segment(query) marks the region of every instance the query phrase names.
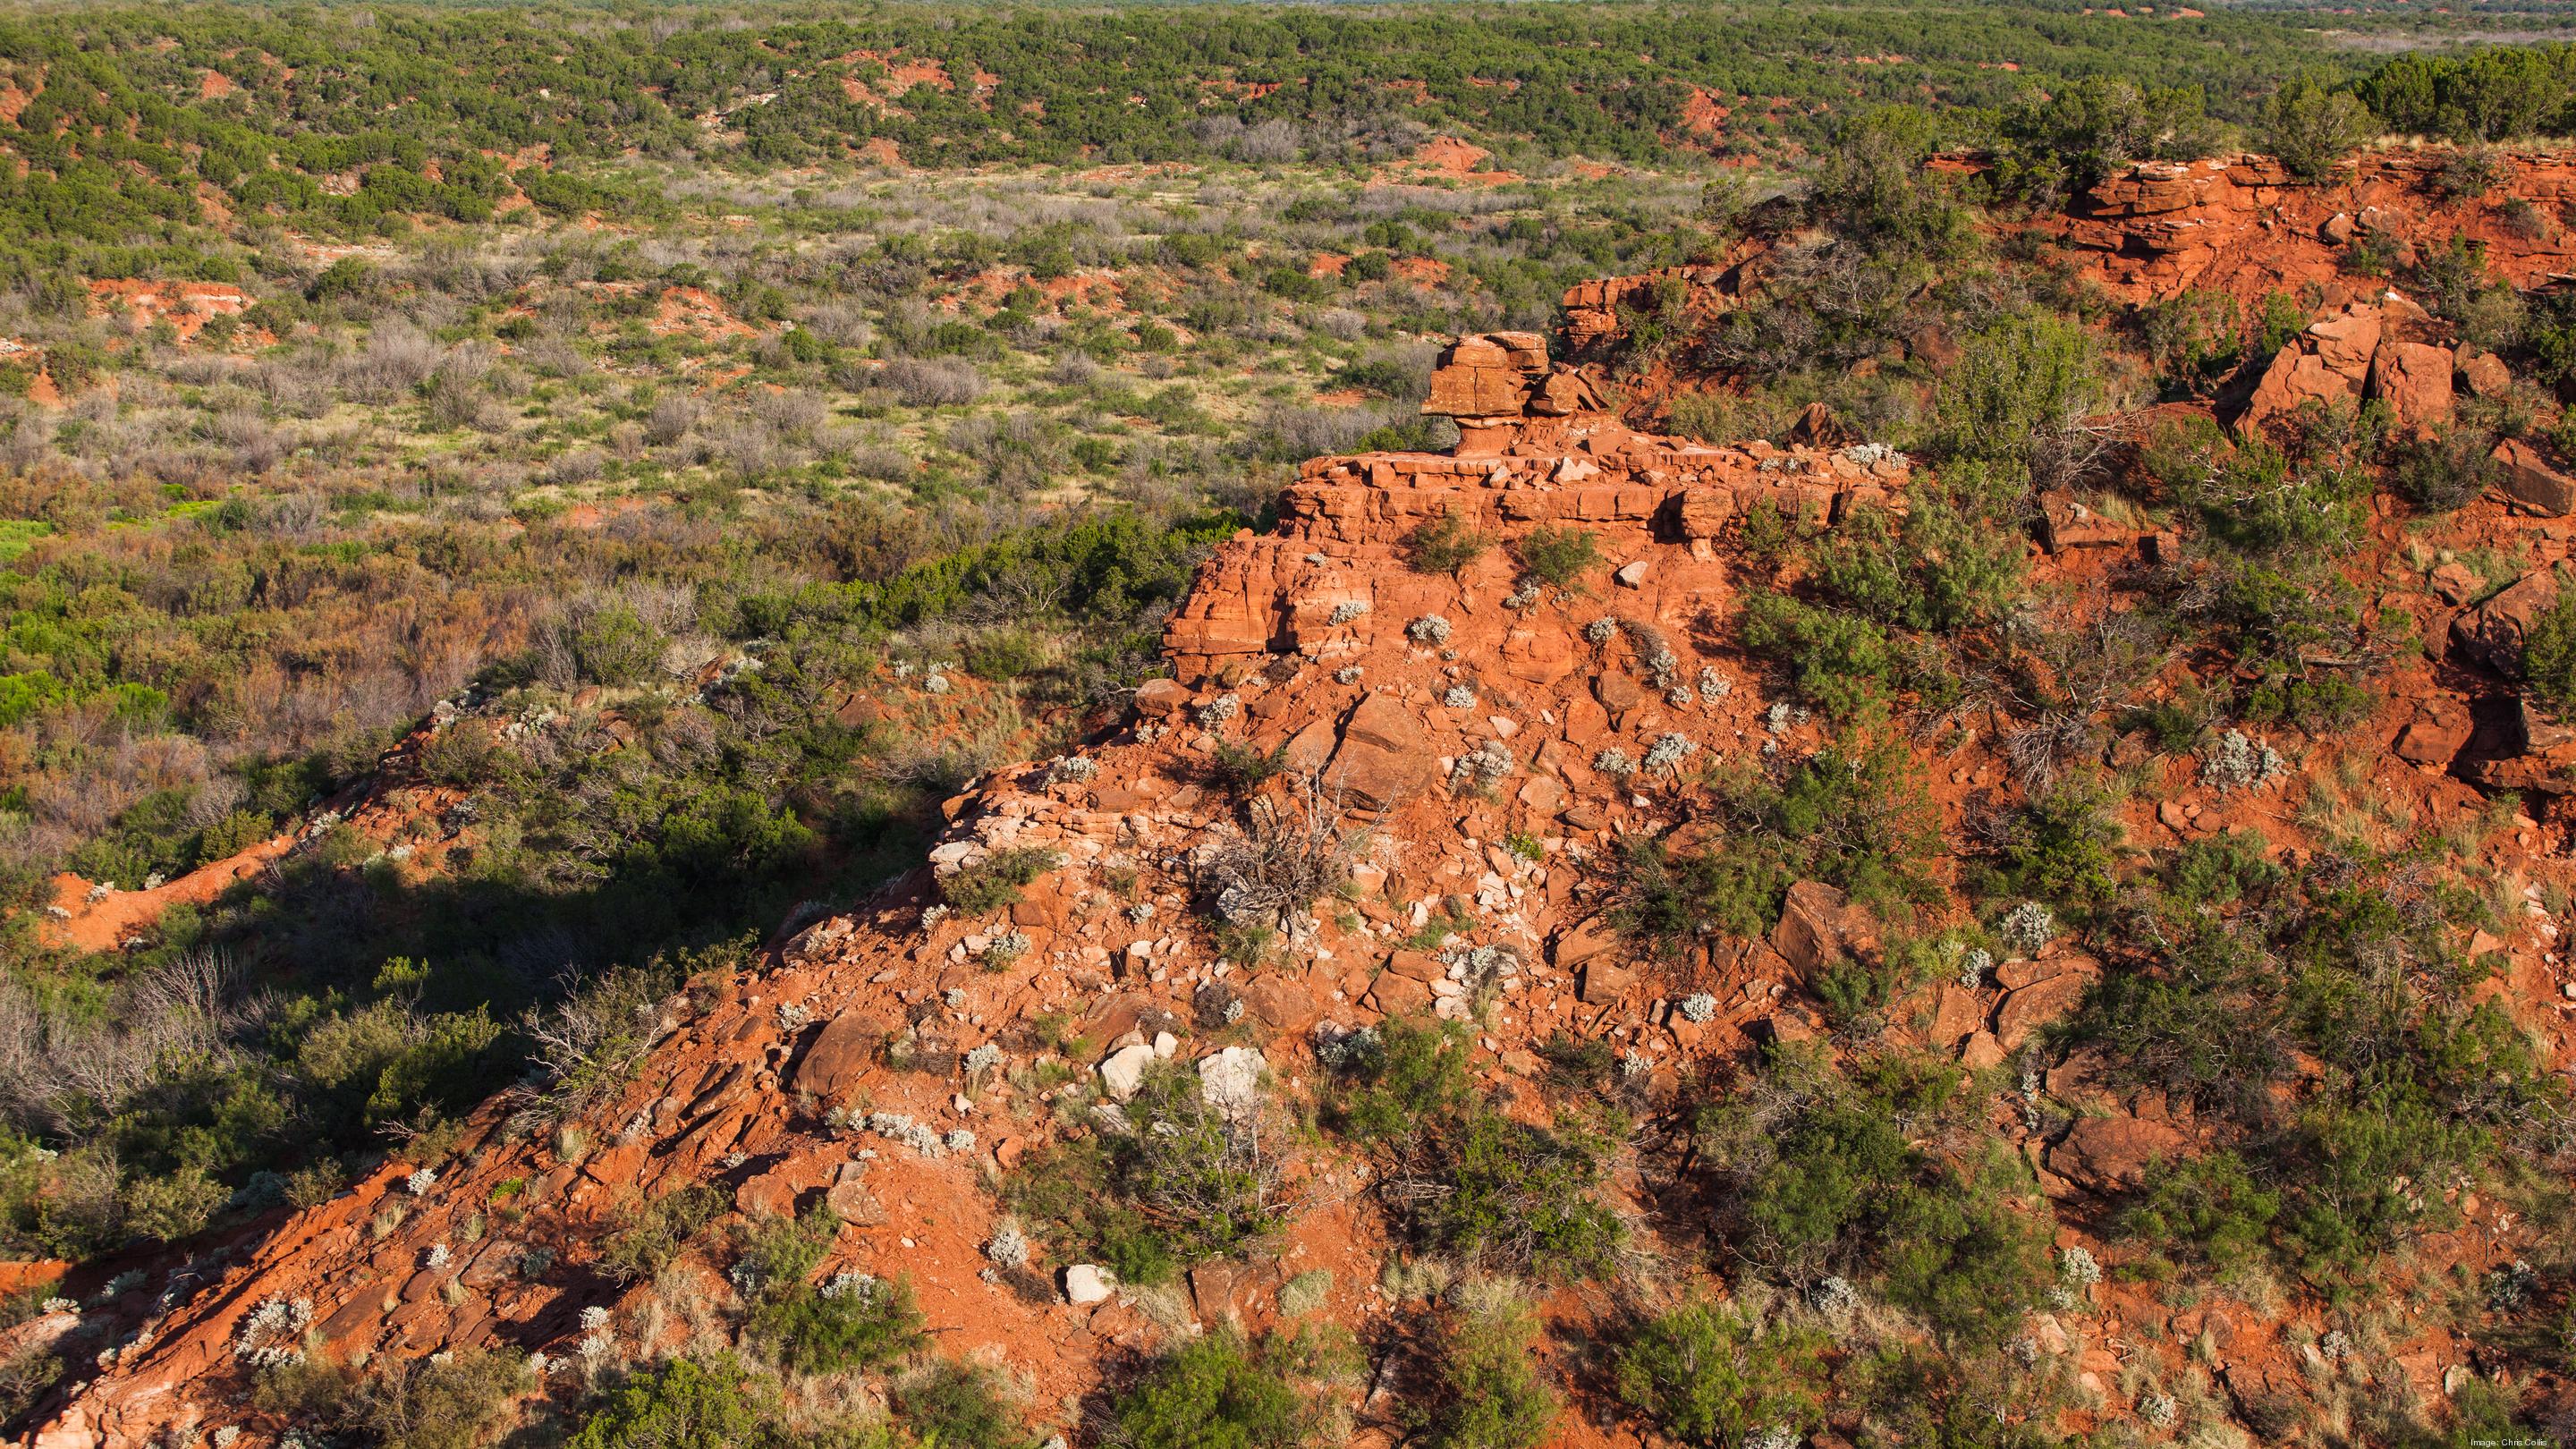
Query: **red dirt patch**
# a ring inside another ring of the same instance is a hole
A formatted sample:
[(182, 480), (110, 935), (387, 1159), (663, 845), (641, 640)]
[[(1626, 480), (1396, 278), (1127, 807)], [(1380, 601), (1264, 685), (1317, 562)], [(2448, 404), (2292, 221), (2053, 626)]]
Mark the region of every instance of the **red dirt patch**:
[(831, 64), (846, 66), (864, 61), (883, 66), (888, 75), (879, 88), (885, 98), (897, 98), (917, 86), (927, 86), (945, 92), (955, 90), (955, 82), (942, 62), (935, 59), (909, 58), (901, 51), (879, 51), (861, 48), (834, 58)]
[(22, 90), (13, 82), (0, 81), (0, 121), (14, 125), (23, 112), (43, 89), (41, 81), (34, 92)]
[(1704, 138), (1717, 137), (1731, 113), (1729, 108), (1720, 102), (1715, 93), (1694, 84), (1683, 107), (1682, 116), (1684, 129), (1692, 135)]
[(223, 283), (171, 282), (137, 279), (94, 279), (90, 284), (94, 314), (102, 316), (124, 311), (133, 330), (140, 331), (166, 319), (177, 331), (182, 342), (190, 340), (215, 316), (240, 315), (254, 300), (238, 288)]
[(1451, 273), (1451, 266), (1441, 259), (1428, 257), (1397, 258), (1391, 265), (1392, 274), (1397, 277), (1427, 287), (1445, 282)]
[(960, 313), (970, 306), (999, 308), (1010, 293), (1024, 285), (1035, 286), (1045, 306), (1061, 312), (1077, 305), (1113, 314), (1127, 309), (1123, 286), (1117, 277), (1104, 273), (1078, 272), (1040, 282), (1016, 270), (995, 269), (977, 275), (951, 294), (938, 300), (940, 306)]
[(1477, 185), (1500, 185), (1519, 181), (1524, 178), (1510, 171), (1482, 169), (1493, 153), (1458, 138), (1445, 136), (1426, 141), (1410, 156), (1383, 169), (1379, 185), (1391, 180), (1411, 180), (1440, 179)]
[(674, 287), (665, 291), (659, 300), (652, 330), (664, 334), (684, 333), (712, 340), (733, 337), (759, 336), (760, 329), (733, 316), (720, 300), (696, 287)]
[(205, 905), (238, 881), (256, 876), (293, 844), (294, 836), (281, 835), (147, 891), (111, 891), (92, 900), (93, 883), (67, 871), (52, 878), (53, 899), (39, 933), (52, 944), (92, 953), (116, 951), (130, 935), (155, 923), (172, 904)]
[(231, 78), (220, 71), (208, 70), (200, 78), (200, 98), (207, 100), (221, 99), (234, 93), (238, 88)]

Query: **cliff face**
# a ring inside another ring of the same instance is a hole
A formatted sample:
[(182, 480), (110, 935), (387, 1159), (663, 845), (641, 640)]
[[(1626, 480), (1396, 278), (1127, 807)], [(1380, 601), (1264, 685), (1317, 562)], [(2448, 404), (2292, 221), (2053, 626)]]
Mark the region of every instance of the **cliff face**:
[[(1734, 621), (1746, 593), (1782, 581), (1739, 546), (1740, 520), (1765, 508), (1828, 528), (1865, 501), (1902, 508), (1915, 465), (1884, 446), (1705, 446), (1633, 431), (1531, 335), (1462, 338), (1434, 382), (1433, 407), (1460, 418), (1460, 451), (1317, 458), (1285, 492), (1273, 533), (1241, 533), (1206, 562), (1163, 639), (1173, 677), (1147, 684), (1118, 728), (1063, 758), (1002, 768), (953, 801), (928, 865), (889, 894), (776, 942), (756, 971), (699, 981), (659, 1007), (656, 1044), (631, 1082), (538, 1131), (495, 1102), (432, 1176), (398, 1160), (343, 1195), (94, 1312), (70, 1347), (104, 1354), (29, 1440), (41, 1449), (137, 1449), (178, 1431), (242, 1428), (245, 1449), (292, 1426), (244, 1406), (256, 1323), (292, 1322), (342, 1362), (503, 1343), (539, 1354), (547, 1383), (568, 1394), (586, 1362), (675, 1350), (707, 1330), (687, 1309), (727, 1294), (716, 1264), (685, 1258), (663, 1284), (621, 1285), (601, 1270), (601, 1240), (625, 1212), (691, 1183), (714, 1184), (746, 1216), (828, 1203), (845, 1223), (827, 1265), (910, 1279), (943, 1354), (991, 1356), (1025, 1377), (1037, 1420), (1098, 1387), (1106, 1365), (1199, 1324), (1277, 1322), (1282, 1285), (1319, 1267), (1333, 1272), (1324, 1319), (1368, 1323), (1384, 1236), (1350, 1167), (1326, 1165), (1274, 1254), (1192, 1271), (1178, 1305), (1067, 1293), (1060, 1261), (1008, 1272), (988, 1261), (997, 1177), (1084, 1118), (1078, 1093), (1158, 1054), (1234, 1072), (1248, 1050), (1289, 1090), (1311, 1083), (1316, 1037), (1399, 1013), (1473, 1019), (1479, 1077), (1534, 1104), (1542, 1044), (1560, 1031), (1609, 1043), (1663, 1100), (1762, 1041), (1820, 1034), (1810, 976), (1838, 956), (1876, 951), (1873, 927), (1827, 886), (1802, 881), (1764, 938), (1703, 937), (1681, 959), (1645, 964), (1605, 922), (1622, 838), (1690, 823), (1697, 761), (1802, 757), (1824, 741), (1736, 645)], [(2533, 578), (2480, 604), (2476, 580), (2406, 569), (2404, 518), (2383, 503), (2351, 575), (2375, 586), (2366, 625), (2428, 642), (2388, 667), (2385, 702), (2343, 742), (2397, 812), (2428, 826), (2482, 815), (2489, 787), (2531, 788), (2530, 804), (2478, 850), (2529, 908), (2482, 944), (2511, 962), (2495, 989), (2553, 1062), (2569, 1050), (2569, 990), (2541, 885), (2565, 883), (2559, 735), (2522, 726), (2516, 686), (2493, 666), (2545, 603), (2547, 565), (2568, 555), (2575, 490), (2554, 511), (2502, 495), (2461, 510), (2447, 544), (2525, 559)], [(2420, 164), (2371, 160), (2341, 193), (2296, 188), (2251, 162), (2141, 171), (2111, 184), (2065, 230), (2135, 299), (2202, 285), (2257, 295), (2333, 264), (2302, 236), (2357, 203), (2392, 219)], [(2170, 1307), (2152, 1283), (2103, 1282), (2095, 1298), (2038, 1320), (2033, 1339), (2094, 1394), (2100, 1420), (2136, 1416), (2136, 1367), (2181, 1373), (2194, 1340), (2210, 1342), (2235, 1400), (2296, 1396), (2321, 1307), (2304, 1297), (2261, 1315)], [(1244, 820), (1210, 768), (1226, 748), (1276, 754), (1286, 768), (1258, 790), (1259, 808), (1357, 836), (1348, 906), (1301, 917), (1254, 967), (1222, 960), (1202, 863)], [(2049, 1072), (2047, 1092), (2081, 1108), (2057, 1126), (1998, 1107), (1992, 1131), (2028, 1165), (2034, 1190), (2069, 1207), (2057, 1245), (2086, 1246), (2115, 1196), (2210, 1134), (2183, 1102), (2108, 1084), (2079, 1060)], [(1976, 983), (1936, 982), (1888, 1009), (1891, 1042), (1991, 1068), (2073, 1007), (2100, 968), (2056, 945)], [(2081, 613), (2123, 573), (2170, 562), (2168, 542), (2049, 495), (2034, 582)], [(2154, 778), (2122, 811), (2129, 844), (2168, 849), (2245, 821), (2253, 807), (2181, 758), (2117, 762)], [(1949, 830), (2010, 781), (2001, 704), (1961, 707), (1954, 731), (1911, 744)], [(934, 908), (933, 879), (1024, 848), (1053, 859), (1007, 910), (978, 920)], [(2295, 351), (2343, 385), (2368, 386), (2391, 324), (2378, 312), (2329, 314)], [(2471, 1201), (2459, 1229), (2426, 1240), (2428, 1259), (2477, 1275), (2533, 1250), (2529, 1226)], [(1603, 557), (1574, 590), (1529, 588), (1508, 548), (1553, 525), (1589, 530)], [(2467, 1335), (2392, 1325), (2410, 1385), (2438, 1392), (2476, 1351)], [(1501, 543), (1450, 574), (1410, 569), (1406, 540), (1441, 515)], [(2259, 804), (2277, 849), (2309, 849), (2297, 793)], [(1585, 293), (1578, 341), (1635, 288), (1612, 281)], [(1582, 1410), (1563, 1416), (1557, 1443), (1621, 1443)], [(2576, 180), (2546, 158), (2515, 157), (2516, 189)], [(2529, 279), (2556, 255), (2534, 244), (2498, 254)], [(1457, 925), (1442, 949), (1407, 944), (1439, 917)], [(17, 1331), (21, 1342), (73, 1329), (57, 1314)], [(1634, 1162), (1615, 1181), (1632, 1205), (1648, 1196)]]

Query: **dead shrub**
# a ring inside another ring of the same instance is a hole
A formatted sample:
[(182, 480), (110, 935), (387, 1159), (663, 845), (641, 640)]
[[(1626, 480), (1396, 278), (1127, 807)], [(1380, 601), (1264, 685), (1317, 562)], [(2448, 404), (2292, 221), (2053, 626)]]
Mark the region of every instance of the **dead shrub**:
[(1237, 928), (1286, 926), (1324, 896), (1345, 886), (1365, 841), (1364, 834), (1341, 829), (1342, 802), (1338, 792), (1327, 792), (1317, 771), (1296, 779), (1289, 806), (1266, 794), (1246, 804), (1244, 824), (1220, 826), (1217, 838), (1200, 847), (1191, 860), (1195, 891), (1218, 918)]

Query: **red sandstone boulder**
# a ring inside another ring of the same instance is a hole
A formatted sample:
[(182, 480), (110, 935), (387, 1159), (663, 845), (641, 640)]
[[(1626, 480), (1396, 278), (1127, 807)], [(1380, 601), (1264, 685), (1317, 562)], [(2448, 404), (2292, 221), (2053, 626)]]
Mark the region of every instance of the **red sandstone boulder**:
[(1431, 375), (1429, 394), (1420, 410), (1425, 414), (1458, 417), (1516, 417), (1527, 411), (1536, 385), (1549, 369), (1545, 341), (1537, 333), (1511, 332), (1462, 336), (1445, 352)]
[(2304, 332), (2318, 359), (2329, 369), (2357, 386), (2365, 381), (2371, 363), (2383, 337), (2383, 315), (2378, 307), (2355, 303), (2338, 316), (2318, 321)]
[(2185, 1157), (2187, 1141), (2170, 1127), (2143, 1119), (2124, 1116), (2079, 1118), (2061, 1141), (2047, 1151), (2049, 1169), (2079, 1186), (2098, 1193), (2133, 1190), (2145, 1184), (2151, 1167)]
[(2452, 623), (2452, 643), (2473, 661), (2508, 675), (2520, 673), (2525, 639), (2534, 622), (2556, 601), (2558, 587), (2553, 570), (2538, 568), (2474, 608), (2464, 612)]
[(1425, 724), (1421, 716), (1390, 693), (1374, 692), (1362, 699), (1346, 719), (1324, 781), (1366, 807), (1380, 809), (1427, 789), (1433, 781), (1436, 763), (1423, 747)]
[(2006, 1051), (2019, 1049), (2044, 1026), (2067, 1015), (2079, 1003), (2099, 971), (2088, 961), (2069, 962), (2066, 969), (2009, 992), (1997, 1011), (1995, 1035)]
[(1607, 918), (1596, 917), (1577, 925), (1562, 928), (1552, 937), (1548, 948), (1550, 961), (1561, 970), (1571, 970), (1613, 950), (1619, 943), (1618, 931)]
[(2282, 349), (2274, 358), (2237, 423), (2240, 432), (2288, 422), (2308, 403), (2329, 406), (2356, 397), (2355, 384), (2318, 356), (2294, 345)]
[(2576, 511), (2576, 481), (2550, 464), (2542, 451), (2522, 439), (2508, 438), (2498, 443), (2491, 456), (2502, 467), (2502, 490), (2520, 511), (2551, 517), (2563, 516)]
[(2466, 745), (2473, 730), (2469, 709), (2460, 701), (2447, 695), (2418, 702), (2414, 716), (2401, 730), (2392, 747), (2398, 757), (2413, 763), (2447, 765)]
[(2496, 354), (2482, 352), (2461, 360), (2459, 367), (2460, 378), (2471, 395), (2481, 398), (2495, 398), (2509, 394), (2512, 384), (2510, 369)]
[(1875, 922), (1865, 910), (1851, 906), (1842, 890), (1820, 881), (1800, 881), (1789, 887), (1780, 919), (1771, 936), (1771, 945), (1803, 981), (1813, 982), (1824, 967), (1839, 959), (1875, 954), (1878, 944)]
[(1595, 1005), (1620, 999), (1632, 989), (1636, 981), (1635, 971), (1628, 966), (1605, 956), (1589, 962), (1582, 969), (1578, 996), (1586, 1005)]
[(2418, 342), (2382, 341), (2370, 367), (2369, 393), (2389, 407), (2392, 427), (2404, 432), (2421, 432), (2449, 423), (2453, 414), (2453, 356), (2447, 349)]
[(2111, 522), (2064, 490), (2047, 490), (2040, 494), (2044, 540), (2051, 553), (2077, 548), (2111, 547), (2125, 544), (2135, 536), (2133, 531)]
[(1146, 681), (1137, 688), (1134, 698), (1138, 711), (1151, 717), (1175, 713), (1188, 703), (1189, 691), (1177, 681), (1167, 678), (1159, 678)]
[(1929, 1030), (1930, 1039), (1935, 1045), (1945, 1048), (1955, 1047), (1971, 1034), (1981, 1030), (1985, 1022), (1984, 1003), (1976, 992), (1956, 983), (1944, 983), (1938, 988), (1932, 1024)]
[(833, 1018), (818, 1035), (794, 1069), (793, 1089), (827, 1102), (844, 1097), (855, 1090), (873, 1063), (888, 1030), (885, 1023), (863, 1013), (847, 1012)]

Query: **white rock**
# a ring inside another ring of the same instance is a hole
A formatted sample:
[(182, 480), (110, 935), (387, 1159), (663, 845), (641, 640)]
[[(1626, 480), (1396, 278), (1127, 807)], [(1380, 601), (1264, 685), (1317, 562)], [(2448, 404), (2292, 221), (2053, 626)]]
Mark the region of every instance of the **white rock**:
[(1633, 589), (1642, 587), (1651, 565), (1645, 560), (1638, 560), (1623, 566), (1614, 573), (1614, 579), (1619, 585)]
[(1208, 1104), (1231, 1116), (1252, 1110), (1259, 1104), (1260, 1080), (1266, 1064), (1258, 1050), (1232, 1045), (1198, 1061), (1202, 1098)]
[(1089, 1264), (1078, 1264), (1067, 1267), (1064, 1276), (1064, 1288), (1068, 1301), (1075, 1306), (1086, 1306), (1104, 1301), (1112, 1295), (1117, 1286), (1117, 1277), (1108, 1267)]
[(1154, 1056), (1158, 1059), (1168, 1060), (1175, 1055), (1179, 1044), (1177, 1037), (1169, 1031), (1158, 1031), (1152, 1041), (1151, 1046)]
[(1124, 1047), (1112, 1053), (1099, 1064), (1098, 1071), (1105, 1089), (1113, 1099), (1121, 1103), (1131, 1100), (1140, 1088), (1145, 1069), (1156, 1059), (1152, 1045), (1140, 1043)]

